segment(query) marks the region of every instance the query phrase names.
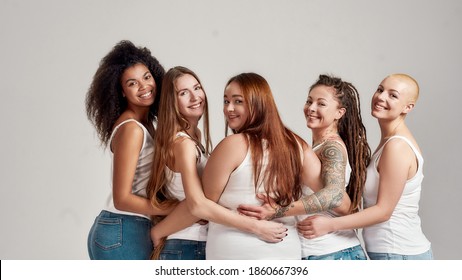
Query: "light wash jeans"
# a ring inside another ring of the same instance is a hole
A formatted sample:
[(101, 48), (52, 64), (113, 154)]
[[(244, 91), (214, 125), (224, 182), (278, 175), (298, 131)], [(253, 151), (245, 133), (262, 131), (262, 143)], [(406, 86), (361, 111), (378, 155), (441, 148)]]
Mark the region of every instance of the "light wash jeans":
[(153, 245), (150, 236), (151, 222), (149, 219), (133, 215), (128, 215), (118, 214), (103, 210), (96, 218), (94, 223), (89, 233), (87, 245), (90, 259), (95, 260), (149, 260), (153, 249)]
[(388, 253), (381, 253), (367, 252), (368, 255), (371, 260), (433, 260), (433, 257), (432, 250), (430, 249), (424, 253), (416, 255), (404, 255)]
[(359, 245), (352, 247), (328, 254), (315, 256), (310, 256), (302, 258), (302, 260), (367, 260), (367, 258), (364, 251), (361, 246), (362, 245)]
[(200, 241), (177, 239), (167, 239), (164, 246), (159, 258), (161, 260), (205, 260), (205, 251), (206, 241)]

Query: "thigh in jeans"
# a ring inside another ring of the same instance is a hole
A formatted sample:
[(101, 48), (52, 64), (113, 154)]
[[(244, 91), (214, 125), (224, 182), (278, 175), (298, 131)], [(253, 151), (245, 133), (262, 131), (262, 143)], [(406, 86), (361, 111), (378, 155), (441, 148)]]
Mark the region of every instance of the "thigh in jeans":
[(169, 239), (165, 241), (164, 249), (163, 247), (162, 251), (159, 257), (160, 260), (182, 260), (183, 258), (183, 252), (184, 248), (182, 240), (178, 239)]
[(371, 260), (433, 260), (433, 256), (432, 251), (431, 249), (421, 254), (415, 255), (404, 255), (388, 253), (380, 253), (368, 252), (368, 255)]
[(112, 260), (144, 260), (149, 259), (152, 249), (152, 244), (149, 233), (150, 229), (150, 221), (145, 218), (137, 216), (125, 215), (102, 211), (96, 220), (89, 235), (88, 242), (89, 253), (91, 259)]
[(88, 247), (91, 259), (120, 259), (119, 255), (118, 250), (122, 245), (122, 223), (121, 219), (117, 218), (104, 217), (104, 215), (99, 215), (96, 219), (89, 234), (88, 241)]
[(205, 246), (206, 242), (204, 241), (187, 240), (179, 239), (171, 239), (167, 240), (163, 249), (160, 255), (160, 260), (205, 260)]
[(354, 247), (353, 247), (342, 250), (328, 254), (316, 256), (310, 256), (302, 259), (305, 260), (365, 260), (367, 259), (363, 250), (361, 246), (359, 245)]

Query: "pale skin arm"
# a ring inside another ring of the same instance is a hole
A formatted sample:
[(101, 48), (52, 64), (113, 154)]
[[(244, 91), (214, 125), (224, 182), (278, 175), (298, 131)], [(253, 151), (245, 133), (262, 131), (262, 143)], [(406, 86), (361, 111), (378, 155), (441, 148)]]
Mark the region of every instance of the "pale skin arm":
[(120, 127), (113, 139), (111, 144), (111, 148), (114, 154), (113, 161), (113, 197), (114, 205), (118, 210), (142, 214), (147, 216), (156, 215), (165, 215), (171, 212), (174, 208), (163, 209), (155, 208), (147, 198), (141, 197), (132, 193), (132, 185), (134, 178), (140, 150), (142, 146), (144, 134), (143, 130), (136, 123), (127, 123)]
[(383, 152), (377, 167), (380, 174), (377, 204), (359, 212), (341, 217), (329, 218), (318, 216), (310, 217), (299, 224), (299, 230), (306, 238), (314, 238), (334, 231), (350, 229), (356, 229), (366, 227), (386, 221), (390, 218), (402, 194), (407, 180), (412, 177), (414, 172), (410, 172), (410, 168), (416, 159), (414, 153), (406, 142), (397, 140), (388, 142), (383, 150)]
[[(344, 190), (345, 180), (346, 157), (343, 153), (344, 149), (337, 141), (329, 141), (325, 143), (317, 156), (310, 147), (305, 149), (303, 166), (304, 170), (302, 177), (304, 185), (314, 186), (311, 188), (317, 191), (313, 194), (305, 196), (285, 207), (273, 207), (266, 196), (261, 195), (257, 196), (265, 202), (262, 206), (244, 205), (240, 205), (239, 211), (243, 214), (260, 219), (271, 219), (279, 217), (312, 214), (334, 209), (338, 213), (343, 215), (348, 213), (351, 202)], [(325, 186), (320, 188), (319, 186)]]
[[(193, 142), (188, 140), (180, 143), (177, 151), (175, 151), (176, 162), (181, 173), (186, 196), (186, 200), (179, 205), (173, 212), (153, 228), (152, 235), (154, 241), (166, 236), (191, 225), (200, 218), (206, 220), (237, 228), (243, 231), (252, 233), (258, 236), (259, 238), (268, 242), (280, 242), (286, 235), (286, 229), (282, 224), (278, 223), (256, 220), (231, 211), (217, 204), (219, 196), (213, 201), (205, 197), (197, 171), (196, 164), (195, 147)], [(238, 158), (234, 149), (230, 149), (231, 145), (237, 140), (231, 136), (226, 138), (218, 145), (209, 159), (203, 175), (203, 186), (208, 186), (208, 190), (221, 189), (220, 195), (226, 185), (229, 176), (234, 168), (229, 167), (237, 164)], [(223, 170), (228, 170), (229, 174), (214, 174), (217, 166), (228, 166)]]

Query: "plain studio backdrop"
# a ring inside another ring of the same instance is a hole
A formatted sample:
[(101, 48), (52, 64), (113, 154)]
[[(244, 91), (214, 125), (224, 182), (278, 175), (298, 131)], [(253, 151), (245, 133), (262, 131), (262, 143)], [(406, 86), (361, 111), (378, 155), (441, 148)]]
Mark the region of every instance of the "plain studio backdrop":
[(420, 82), (421, 98), (406, 120), (421, 147), (425, 161), (420, 213), (424, 232), (431, 242), (436, 259), (462, 259), (462, 229), (459, 204), (462, 193), (460, 186), (461, 158), (460, 144), (462, 140), (460, 127), (462, 96), (460, 88), (462, 57), (462, 2), (458, 0), (446, 1), (372, 1), (270, 0), (248, 1), (185, 0), (159, 1), (87, 0), (83, 1), (57, 0), (0, 0), (0, 50), (2, 107), (0, 111), (1, 126), (0, 151), (0, 218), (2, 222), (0, 234), (0, 259), (88, 259), (86, 242), (88, 231), (95, 217), (104, 205), (110, 190), (111, 164), (109, 153), (101, 148), (94, 129), (86, 117), (84, 102), (87, 89), (102, 57), (120, 40), (127, 39), (140, 46), (147, 46), (166, 69), (178, 65), (189, 67), (200, 76), (210, 103), (212, 134), (215, 146), (224, 136), (222, 105), (224, 85), (230, 77), (242, 72), (256, 72), (265, 77), (272, 88), (281, 116), (287, 125), (311, 143), (311, 134), (306, 126), (302, 111), (309, 87), (321, 73), (335, 74), (353, 83), (360, 92), (363, 117), (372, 150), (378, 143), (380, 133), (377, 122), (370, 114), (370, 99), (382, 79), (388, 74), (398, 72), (408, 73)]

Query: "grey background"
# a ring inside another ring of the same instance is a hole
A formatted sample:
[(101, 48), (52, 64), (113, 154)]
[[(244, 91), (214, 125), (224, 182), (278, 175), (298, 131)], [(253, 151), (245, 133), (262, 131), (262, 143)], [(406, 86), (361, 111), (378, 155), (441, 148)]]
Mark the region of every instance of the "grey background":
[(425, 161), (425, 177), (421, 202), (421, 214), (424, 232), (432, 243), (435, 259), (462, 259), (460, 209), (457, 205), (461, 196), (459, 178), (461, 154), (460, 109), (462, 98), (460, 93), (462, 4), (459, 0), (435, 1), (349, 1), (293, 0), (225, 1), (203, 0), (193, 1), (103, 0), (97, 1), (41, 0), (0, 0), (0, 75), (1, 81), (0, 194), (0, 259), (87, 259), (86, 242), (88, 229), (104, 204), (110, 188), (110, 155), (99, 147), (98, 139), (85, 114), (84, 99), (88, 86), (101, 58), (121, 39), (130, 39), (137, 45), (148, 46), (166, 69), (178, 65), (187, 66), (196, 72), (202, 80), (210, 102), (214, 145), (224, 136), (224, 123), (222, 113), (222, 95), (225, 82), (234, 74), (253, 70), (267, 78), (273, 90), (281, 114), (287, 125), (311, 142), (311, 134), (306, 127), (302, 111), (308, 88), (320, 73), (332, 73), (352, 82), (360, 90), (363, 114), (371, 147), (375, 148), (379, 138), (378, 124), (370, 115), (370, 98), (383, 77), (394, 72), (406, 72), (420, 81), (421, 97), (415, 109), (408, 117), (408, 122), (422, 148)]

